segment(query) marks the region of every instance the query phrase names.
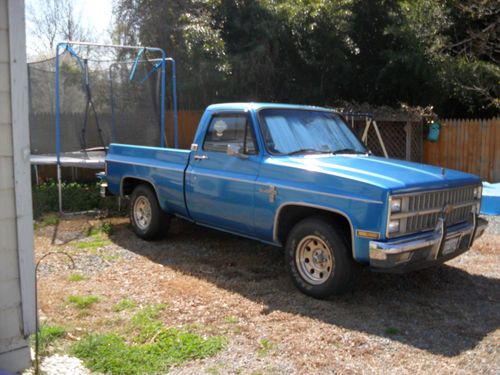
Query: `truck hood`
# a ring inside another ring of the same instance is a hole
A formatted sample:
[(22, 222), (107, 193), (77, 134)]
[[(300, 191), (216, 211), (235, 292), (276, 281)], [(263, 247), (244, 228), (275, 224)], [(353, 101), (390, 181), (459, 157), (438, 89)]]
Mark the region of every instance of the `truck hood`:
[(424, 164), (372, 156), (360, 155), (306, 155), (302, 156), (294, 156), (273, 158), (272, 164), (278, 164), (292, 168), (296, 168), (312, 172), (346, 178), (396, 192), (408, 192), (422, 190), (447, 188), (456, 186), (481, 183), (480, 178), (474, 175), (450, 169), (444, 169), (444, 174), (442, 168)]

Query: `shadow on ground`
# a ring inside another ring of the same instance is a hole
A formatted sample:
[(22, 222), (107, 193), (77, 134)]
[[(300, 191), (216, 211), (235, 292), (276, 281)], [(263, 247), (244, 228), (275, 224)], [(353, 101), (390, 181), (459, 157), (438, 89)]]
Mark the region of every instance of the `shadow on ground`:
[(486, 336), (500, 327), (500, 279), (470, 274), (460, 269), (444, 265), (440, 267), (402, 275), (375, 273), (365, 270), (355, 291), (350, 294), (321, 301), (305, 296), (295, 289), (286, 271), (283, 259), (283, 250), (174, 219), (167, 238), (158, 242), (146, 242), (136, 238), (126, 224), (119, 225), (111, 239), (119, 246), (163, 265), (204, 280), (266, 306), (262, 313), (266, 314), (276, 310), (305, 316), (348, 329), (392, 339), (439, 355), (454, 356), (474, 347)]

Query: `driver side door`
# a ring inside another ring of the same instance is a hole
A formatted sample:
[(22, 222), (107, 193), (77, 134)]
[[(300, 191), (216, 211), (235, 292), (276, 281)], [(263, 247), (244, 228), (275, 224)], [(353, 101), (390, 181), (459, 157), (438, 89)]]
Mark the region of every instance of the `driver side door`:
[[(186, 173), (186, 198), (190, 215), (195, 222), (241, 234), (252, 236), (254, 232), (254, 198), (255, 182), (258, 176), (260, 165), (260, 158), (255, 135), (254, 124), (248, 112), (222, 112), (213, 114), (208, 126), (206, 135), (203, 142), (194, 153)], [(233, 155), (228, 154), (228, 145), (232, 149)]]

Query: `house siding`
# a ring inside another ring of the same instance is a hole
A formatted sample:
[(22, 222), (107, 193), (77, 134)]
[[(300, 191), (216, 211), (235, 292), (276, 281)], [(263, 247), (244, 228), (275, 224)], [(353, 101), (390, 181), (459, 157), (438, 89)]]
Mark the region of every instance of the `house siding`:
[(18, 214), (16, 210), (16, 186), (14, 177), (15, 171), (14, 160), (12, 104), (9, 33), (8, 0), (0, 0), (0, 207), (3, 207), (0, 211), (0, 369), (8, 370), (13, 372), (22, 370), (30, 365), (30, 355), (24, 327), (21, 288), (18, 234)]

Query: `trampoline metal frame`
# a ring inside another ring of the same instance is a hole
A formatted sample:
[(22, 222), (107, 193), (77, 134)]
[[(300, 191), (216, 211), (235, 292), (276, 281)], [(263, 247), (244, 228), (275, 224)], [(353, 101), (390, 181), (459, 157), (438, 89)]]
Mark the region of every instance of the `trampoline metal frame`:
[[(161, 93), (160, 114), (161, 134), (160, 147), (165, 147), (165, 118), (166, 62), (171, 62), (172, 66), (173, 113), (174, 121), (174, 146), (178, 149), (178, 122), (177, 99), (176, 76), (176, 64), (174, 59), (166, 56), (165, 52), (162, 48), (154, 47), (131, 46), (73, 41), (66, 41), (57, 43), (55, 61), (56, 65), (55, 76), (55, 101), (56, 143), (56, 158), (57, 172), (59, 213), (64, 215), (62, 198), (61, 157), (61, 140), (60, 107), (60, 57), (64, 52), (69, 51), (73, 57), (75, 57), (81, 66), (81, 62), (78, 56), (70, 46), (85, 46), (98, 47), (117, 48), (134, 50), (138, 50), (135, 66), (143, 52), (148, 51), (161, 54), (160, 64), (155, 68), (161, 67)], [(132, 81), (133, 75), (130, 78)]]

